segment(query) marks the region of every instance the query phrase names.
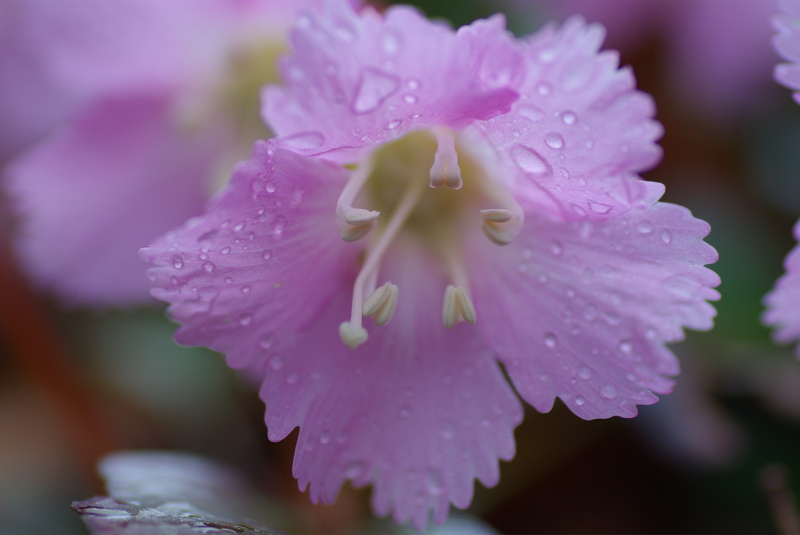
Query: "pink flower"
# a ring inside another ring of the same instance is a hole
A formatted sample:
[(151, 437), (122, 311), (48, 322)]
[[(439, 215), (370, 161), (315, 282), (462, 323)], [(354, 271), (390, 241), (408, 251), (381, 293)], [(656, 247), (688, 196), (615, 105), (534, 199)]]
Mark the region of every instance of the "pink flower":
[[(784, 263), (786, 272), (777, 282), (774, 289), (764, 298), (767, 310), (763, 317), (764, 323), (778, 328), (774, 337), (780, 342), (785, 343), (800, 339), (800, 244), (787, 255)], [(783, 0), (780, 4), (783, 13), (774, 18), (774, 24), (779, 33), (775, 36), (773, 43), (777, 51), (792, 63), (776, 65), (775, 78), (784, 85), (800, 92), (800, 22), (800, 0)], [(800, 220), (794, 227), (794, 237), (800, 241)], [(800, 103), (800, 93), (794, 92), (794, 99)], [(800, 344), (795, 350), (800, 357)]]
[(475, 478), (490, 487), (498, 481), (498, 460), (514, 457), (513, 429), (522, 419), (522, 406), (499, 368), (502, 362), (519, 396), (542, 412), (550, 411), (557, 396), (582, 419), (630, 416), (671, 389), (679, 365), (664, 343), (682, 339), (682, 327), (711, 328), (718, 277), (703, 265), (717, 260), (715, 251), (702, 241), (709, 227), (680, 206), (656, 202), (664, 188), (640, 180), (634, 173), (654, 164), (660, 153), (653, 140), (661, 134), (648, 97), (636, 91), (630, 71), (618, 70), (614, 53), (597, 53), (603, 29), (573, 19), (560, 28), (548, 27), (522, 42), (511, 39), (498, 16), (454, 31), (427, 21), (411, 8), (393, 7), (382, 16), (368, 8), (359, 15), (331, 1), (322, 13), (304, 12), (292, 36), (294, 52), (282, 65), (288, 86), (268, 88), (264, 113), (280, 138), (256, 144), (252, 158), (238, 167), (227, 190), (201, 215), (140, 252), (152, 265), (153, 295), (170, 303), (169, 315), (182, 324), (175, 337), (180, 343), (205, 345), (226, 354), (229, 364), (260, 379), (270, 440), (278, 441), (300, 426), (293, 472), (314, 501), (331, 502), (346, 479), (358, 487), (372, 483), (374, 511), (423, 527), (429, 516), (442, 523), (451, 504), (464, 509), (471, 501)]
[(315, 0), (296, 2), (240, 0), (121, 0), (111, 5), (102, 0), (9, 0), (0, 7), (0, 89), (4, 94), (0, 107), (4, 135), (0, 137), (0, 159), (29, 146), (30, 150), (9, 163), (5, 178), (20, 221), (17, 247), (22, 261), (38, 283), (71, 302), (116, 305), (148, 299), (149, 286), (135, 253), (139, 248), (192, 215), (196, 215), (234, 162), (247, 156), (252, 141), (269, 133), (256, 116), (259, 87), (274, 77), (274, 56), (284, 48), (285, 33), (297, 6), (315, 4)]

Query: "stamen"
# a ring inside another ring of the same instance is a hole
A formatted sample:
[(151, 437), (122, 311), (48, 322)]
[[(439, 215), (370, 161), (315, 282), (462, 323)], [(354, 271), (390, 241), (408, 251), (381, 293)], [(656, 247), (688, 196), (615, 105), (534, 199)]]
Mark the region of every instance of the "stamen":
[[(367, 255), (361, 270), (356, 278), (354, 285), (350, 321), (340, 324), (340, 335), (344, 343), (349, 347), (354, 348), (366, 342), (368, 335), (362, 324), (363, 311), (365, 307), (364, 297), (365, 287), (372, 279), (380, 261), (390, 245), (393, 241), (416, 205), (423, 190), (422, 182), (412, 179), (409, 186), (381, 235), (376, 242), (368, 248)], [(384, 321), (388, 322), (391, 318), (391, 314)]]
[(460, 189), (463, 184), (460, 168), (458, 162), (458, 156), (455, 147), (455, 140), (451, 131), (446, 129), (434, 129), (434, 134), (438, 145), (434, 157), (434, 162), (430, 170), (430, 187), (437, 188), (445, 185), (454, 189)]
[(448, 285), (445, 292), (443, 307), (443, 320), (445, 327), (449, 329), (460, 321), (465, 321), (471, 324), (475, 324), (477, 318), (475, 308), (465, 289), (461, 286)]
[(355, 241), (363, 237), (373, 229), (380, 212), (368, 210), (361, 208), (354, 208), (352, 204), (372, 171), (371, 161), (367, 161), (355, 170), (339, 196), (337, 203), (336, 215), (341, 237), (346, 241)]
[(520, 205), (512, 196), (508, 194), (500, 187), (495, 187), (490, 195), (496, 201), (509, 208), (497, 208), (481, 210), (482, 228), (487, 237), (497, 245), (509, 245), (518, 234), (524, 221), (524, 213)]
[(391, 319), (396, 309), (398, 298), (398, 287), (391, 283), (387, 282), (371, 294), (364, 303), (362, 315), (367, 316), (375, 316), (374, 318), (376, 325), (381, 326), (386, 325)]

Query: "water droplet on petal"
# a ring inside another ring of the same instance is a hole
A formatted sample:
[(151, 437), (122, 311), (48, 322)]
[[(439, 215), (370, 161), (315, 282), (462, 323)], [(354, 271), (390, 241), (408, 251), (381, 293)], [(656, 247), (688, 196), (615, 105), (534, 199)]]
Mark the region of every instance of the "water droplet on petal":
[(549, 95), (552, 91), (552, 86), (550, 83), (546, 82), (541, 82), (537, 87), (536, 89), (539, 95), (544, 96), (545, 96)]
[(443, 494), (445, 490), (442, 479), (442, 476), (439, 470), (431, 469), (428, 474), (427, 485), (427, 490), (430, 495), (437, 496)]
[(226, 247), (222, 249), (221, 248), (220, 252), (222, 255), (226, 255), (230, 253), (231, 252), (231, 248), (230, 247)]
[(382, 47), (384, 51), (387, 55), (395, 55), (399, 51), (400, 47), (400, 37), (392, 31), (386, 30), (383, 35), (382, 42)]
[(326, 430), (322, 430), (319, 439), (321, 444), (326, 444), (330, 443), (331, 439), (331, 437), (330, 432)]
[(418, 98), (415, 96), (410, 94), (406, 94), (403, 98), (404, 101), (409, 104), (413, 104), (417, 102)]
[(274, 193), (276, 190), (276, 185), (274, 181), (270, 180), (265, 185), (265, 190), (269, 193)]
[(260, 337), (259, 342), (260, 347), (264, 349), (270, 349), (273, 344), (273, 335), (270, 333), (265, 333)]
[(231, 284), (233, 283), (233, 279), (230, 277), (226, 277), (224, 280), (226, 284)]
[(297, 384), (297, 383), (299, 379), (298, 375), (295, 373), (290, 373), (292, 374), (288, 375), (285, 381), (287, 385), (291, 386)]
[(209, 274), (213, 272), (215, 268), (214, 264), (210, 262), (206, 262), (202, 265), (206, 273), (210, 273)]
[(402, 418), (406, 418), (410, 415), (411, 411), (410, 407), (406, 405), (404, 405), (400, 410), (400, 415)]
[(561, 119), (562, 117), (562, 122), (567, 125), (571, 125), (575, 123), (577, 119), (577, 115), (574, 112), (570, 111), (566, 111), (562, 114)]
[(606, 385), (602, 387), (600, 392), (602, 396), (608, 399), (615, 399), (617, 396), (617, 392), (614, 386), (610, 385)]
[(563, 251), (563, 247), (560, 241), (556, 240), (555, 240), (551, 243), (550, 247), (550, 251), (553, 256), (559, 256), (561, 255)]
[(412, 78), (407, 81), (406, 85), (408, 89), (414, 91), (419, 89), (420, 88), (420, 84), (419, 80)]
[(630, 354), (633, 348), (632, 340), (628, 339), (622, 339), (619, 344), (619, 348), (623, 353)]
[(181, 269), (184, 265), (183, 260), (181, 255), (174, 255), (172, 259), (172, 264), (175, 269)]
[(596, 306), (592, 304), (588, 304), (584, 308), (582, 312), (584, 318), (588, 321), (593, 321), (597, 316), (597, 310)]
[(592, 371), (587, 367), (581, 367), (578, 371), (578, 376), (582, 379), (587, 380), (591, 378), (592, 376)]
[(324, 144), (325, 138), (320, 132), (313, 131), (315, 132), (302, 132), (286, 137), (277, 139), (282, 146), (294, 149), (305, 150), (315, 149), (320, 147)]
[(575, 399), (575, 401), (576, 405), (580, 406), (584, 405), (586, 400), (585, 399), (583, 396), (577, 396)]
[(557, 337), (554, 333), (550, 332), (548, 332), (547, 334), (546, 332), (544, 339), (546, 346), (552, 349), (556, 347), (558, 341)]
[(393, 130), (397, 129), (402, 123), (402, 121), (400, 120), (397, 120), (390, 122), (387, 126), (388, 129)]
[(542, 120), (546, 115), (544, 111), (537, 107), (533, 105), (529, 104), (521, 104), (517, 106), (516, 111), (519, 115), (533, 122), (538, 122)]
[(350, 479), (354, 479), (359, 477), (365, 470), (365, 464), (360, 461), (353, 461), (346, 466), (345, 471), (345, 476)]
[(440, 433), (441, 437), (446, 440), (452, 440), (455, 435), (455, 431), (454, 426), (452, 422), (448, 421), (444, 425)]
[(649, 234), (653, 232), (654, 228), (653, 224), (648, 221), (643, 221), (638, 224), (636, 228), (639, 233), (644, 234)]
[(269, 364), (272, 369), (276, 371), (277, 371), (283, 368), (284, 362), (282, 358), (278, 355), (273, 355), (269, 360)]
[(251, 286), (247, 285), (243, 285), (241, 289), (241, 292), (245, 294), (250, 293), (251, 289)]
[(606, 214), (610, 212), (612, 207), (609, 205), (603, 203), (599, 203), (594, 201), (588, 201), (588, 205), (591, 211), (600, 214)]
[(672, 239), (672, 237), (671, 233), (667, 230), (663, 230), (661, 233), (661, 238), (664, 243), (667, 244), (671, 243)]
[(552, 132), (545, 136), (545, 143), (550, 147), (554, 149), (559, 149), (563, 148), (564, 144), (564, 138), (560, 134), (556, 132)]
[(515, 145), (511, 150), (511, 155), (515, 162), (525, 171), (537, 176), (544, 176), (551, 174), (551, 168), (544, 158), (534, 150), (523, 145)]
[(252, 322), (253, 318), (252, 314), (248, 313), (244, 313), (239, 316), (239, 321), (238, 319), (239, 324), (243, 326), (247, 326)]
[(363, 71), (362, 76), (357, 89), (355, 99), (353, 103), (353, 110), (357, 113), (366, 113), (377, 109), (383, 102), (387, 98), (396, 92), (400, 85), (399, 79), (394, 75), (372, 68), (368, 68)]

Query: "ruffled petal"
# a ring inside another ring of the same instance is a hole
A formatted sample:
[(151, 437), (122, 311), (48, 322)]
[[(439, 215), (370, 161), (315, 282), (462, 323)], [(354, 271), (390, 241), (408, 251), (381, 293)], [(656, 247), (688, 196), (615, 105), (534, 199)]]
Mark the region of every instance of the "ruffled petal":
[[(800, 90), (800, 42), (800, 3), (796, 0), (784, 0), (780, 2), (782, 13), (773, 17), (773, 25), (779, 33), (773, 38), (773, 44), (778, 53), (792, 63), (777, 65), (775, 69), (775, 78), (780, 82), (790, 88)], [(795, 100), (800, 101), (800, 93), (794, 93)]]
[[(765, 324), (777, 327), (774, 335), (776, 340), (782, 343), (787, 343), (800, 338), (800, 245), (797, 245), (786, 258), (784, 265), (786, 271), (776, 283), (775, 288), (766, 296), (765, 301), (768, 310), (764, 313), (763, 320)], [(800, 242), (800, 220), (794, 227), (795, 238)], [(800, 357), (800, 344), (795, 350)]]
[(152, 296), (170, 303), (169, 315), (183, 325), (177, 330), (176, 341), (189, 345), (202, 345), (226, 353), (231, 367), (242, 368), (263, 357), (280, 338), (301, 329), (316, 317), (342, 282), (342, 274), (355, 266), (360, 249), (354, 244), (344, 243), (339, 236), (335, 218), (336, 199), (346, 179), (346, 171), (329, 163), (300, 157), (266, 142), (257, 142), (251, 158), (236, 169), (230, 185), (202, 216), (197, 217), (140, 251), (140, 257), (155, 266), (147, 272), (153, 284)]
[(515, 180), (517, 189), (531, 190), (530, 182), (546, 194), (531, 192), (531, 201), (543, 206), (554, 200), (563, 219), (603, 219), (623, 213), (647, 195), (646, 188), (635, 174), (656, 165), (661, 156), (661, 150), (654, 142), (663, 134), (660, 124), (653, 120), (655, 105), (649, 96), (636, 90), (634, 77), (629, 68), (619, 69), (617, 52), (598, 52), (605, 34), (600, 25), (587, 25), (580, 17), (573, 17), (560, 28), (547, 26), (526, 41), (525, 58), (525, 79), (518, 87), (521, 97), (513, 106), (511, 112), (479, 124), (493, 144), (503, 153), (511, 180)]
[(430, 22), (412, 8), (400, 6), (390, 8), (381, 16), (367, 6), (360, 16), (342, 1), (328, 1), (323, 14), (308, 10), (300, 19), (292, 35), (293, 54), (283, 61), (282, 69), (286, 86), (269, 86), (264, 93), (264, 118), (282, 139), (284, 145), (302, 154), (325, 156), (341, 163), (352, 161), (375, 144), (397, 138), (411, 130), (438, 125), (460, 128), (476, 119), (486, 119), (506, 111), (518, 95), (511, 86), (518, 77), (521, 61), (516, 45), (504, 28), (504, 20), (499, 16), (464, 27), (457, 32)]
[(703, 265), (717, 261), (716, 251), (701, 240), (710, 231), (707, 224), (692, 217), (686, 208), (660, 202), (653, 206), (636, 208), (621, 216), (602, 222), (559, 222), (530, 212), (520, 235), (511, 247), (491, 249), (486, 240), (472, 240), (469, 266), (473, 275), (478, 322), (522, 397), (540, 411), (551, 410), (555, 397), (560, 397), (576, 415), (586, 419), (636, 415), (636, 404), (653, 404), (658, 398), (651, 392), (669, 393), (673, 382), (665, 376), (677, 374), (679, 365), (664, 343), (683, 339), (683, 328), (710, 329), (715, 311), (706, 299), (717, 299), (718, 276)]
[(522, 419), (521, 406), (476, 329), (463, 323), (447, 331), (442, 324), (441, 303), (446, 281), (434, 276), (420, 277), (420, 273), (436, 273), (436, 263), (410, 244), (393, 248), (381, 276), (400, 286), (398, 309), (388, 326), (376, 327), (369, 321), (369, 341), (352, 351), (339, 340), (337, 326), (349, 314), (350, 296), (346, 288), (334, 297), (312, 325), (295, 336), (286, 338), (265, 367), (261, 395), (267, 406), (266, 420), (271, 440), (283, 440), (296, 426), (300, 427), (293, 470), (302, 490), (308, 486), (312, 501), (332, 502), (346, 479), (358, 487), (373, 483), (372, 504), (379, 515), (391, 513), (398, 522), (412, 521), (417, 528), (423, 529), (431, 512), (436, 523), (444, 522), (451, 502), (460, 509), (470, 505), (475, 477), (488, 487), (499, 481), (498, 459), (510, 460), (515, 452), (513, 429)]
[(7, 172), (7, 182), (12, 199), (21, 219), (17, 245), (23, 261), (38, 284), (58, 292), (66, 301), (107, 305), (148, 300), (149, 284), (135, 252), (150, 240), (200, 211), (207, 196), (208, 186), (203, 181), (214, 158), (224, 147), (218, 132), (191, 133), (184, 131), (170, 120), (168, 98), (156, 95), (101, 101), (88, 109), (69, 126), (14, 162)]

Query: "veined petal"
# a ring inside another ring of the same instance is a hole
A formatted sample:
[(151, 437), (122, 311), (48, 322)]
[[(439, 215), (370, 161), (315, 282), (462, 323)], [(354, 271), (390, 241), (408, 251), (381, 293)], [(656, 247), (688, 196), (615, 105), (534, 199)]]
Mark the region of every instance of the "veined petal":
[[(762, 317), (765, 324), (777, 327), (774, 335), (776, 340), (782, 343), (787, 343), (800, 338), (800, 245), (796, 245), (786, 258), (784, 265), (786, 271), (776, 283), (775, 288), (765, 297), (765, 303), (768, 309)], [(800, 221), (794, 227), (795, 238), (800, 242)], [(800, 357), (800, 345), (795, 350)]]
[(204, 345), (227, 354), (229, 365), (238, 369), (259, 361), (264, 366), (263, 358), (281, 336), (298, 331), (314, 319), (343, 282), (341, 275), (354, 267), (359, 248), (343, 242), (338, 236), (334, 211), (337, 197), (346, 180), (346, 171), (326, 162), (304, 158), (265, 142), (257, 142), (251, 158), (236, 169), (230, 185), (202, 216), (197, 217), (140, 251), (140, 258), (156, 265), (147, 272), (155, 287), (152, 295), (171, 304), (168, 310), (171, 317), (182, 324), (176, 335), (176, 341), (189, 345)]
[[(649, 96), (636, 90), (634, 77), (629, 68), (618, 68), (618, 54), (612, 51), (598, 52), (604, 36), (603, 26), (588, 24), (576, 16), (559, 28), (549, 25), (525, 41), (525, 80), (517, 87), (521, 98), (514, 103), (511, 112), (479, 124), (493, 144), (501, 150), (509, 170), (505, 179), (520, 189), (531, 189), (525, 183), (532, 182), (557, 203), (562, 219), (604, 219), (623, 213), (648, 194), (635, 174), (656, 165), (661, 156), (661, 149), (654, 143), (662, 134), (661, 124), (653, 120), (655, 105)], [(541, 193), (531, 201), (547, 204)]]
[(89, 108), (69, 126), (14, 162), (7, 172), (7, 185), (21, 219), (17, 245), (23, 262), (40, 285), (53, 289), (68, 301), (108, 305), (147, 300), (149, 286), (135, 252), (154, 237), (199, 212), (205, 202), (208, 186), (201, 180), (214, 157), (225, 148), (218, 132), (189, 133), (181, 130), (169, 121), (169, 99), (159, 94), (102, 101)]
[(430, 22), (412, 8), (396, 5), (380, 15), (367, 6), (360, 15), (340, 0), (330, 0), (322, 14), (309, 10), (301, 17), (292, 35), (293, 53), (281, 64), (286, 86), (269, 86), (264, 93), (264, 118), (281, 138), (284, 145), (303, 154), (320, 155), (343, 163), (352, 161), (378, 143), (397, 138), (411, 130), (436, 125), (459, 128), (477, 119), (487, 119), (507, 111), (517, 95), (512, 86), (520, 74), (521, 57), (500, 16), (467, 26), (457, 31)]
[(710, 329), (715, 310), (706, 300), (717, 299), (718, 276), (703, 266), (718, 259), (715, 250), (701, 240), (709, 231), (708, 224), (693, 218), (686, 208), (659, 202), (651, 207), (633, 209), (622, 216), (602, 222), (557, 222), (535, 214), (526, 214), (526, 222), (515, 245), (488, 253), (480, 240), (473, 241), (470, 265), (475, 264), (475, 302), (482, 330), (506, 368), (520, 395), (540, 411), (549, 411), (558, 396), (579, 416), (587, 419), (636, 415), (636, 404), (653, 404), (658, 398), (651, 392), (667, 393), (673, 384), (666, 376), (678, 373), (678, 363), (664, 343), (683, 339), (683, 328)]
[(461, 323), (450, 330), (442, 328), (440, 307), (446, 281), (433, 277), (418, 277), (419, 269), (435, 272), (437, 265), (410, 241), (393, 248), (381, 275), (399, 286), (399, 303), (390, 325), (378, 328), (368, 321), (369, 341), (353, 351), (345, 347), (338, 338), (337, 327), (343, 312), (349, 308), (350, 293), (341, 290), (308, 328), (285, 340), (275, 355), (281, 355), (281, 366), (265, 366), (261, 395), (267, 406), (266, 420), (271, 441), (284, 439), (295, 427), (300, 426), (293, 471), (302, 490), (308, 486), (312, 501), (332, 502), (347, 478), (356, 488), (373, 483), (372, 504), (380, 515), (391, 513), (398, 522), (412, 521), (417, 528), (423, 529), (431, 512), (436, 523), (444, 522), (450, 503), (464, 509), (471, 501), (475, 477), (488, 487), (499, 481), (498, 459), (509, 460), (514, 454), (513, 428), (522, 420), (521, 406), (477, 331)]

